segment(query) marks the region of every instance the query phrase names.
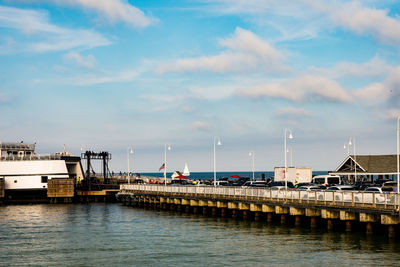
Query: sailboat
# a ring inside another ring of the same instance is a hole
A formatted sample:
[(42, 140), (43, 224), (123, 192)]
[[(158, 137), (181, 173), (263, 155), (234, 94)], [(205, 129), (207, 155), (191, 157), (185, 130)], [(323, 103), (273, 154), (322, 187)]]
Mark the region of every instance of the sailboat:
[(183, 172), (183, 175), (186, 176), (190, 176), (190, 172), (187, 164), (186, 162), (185, 165)]
[(182, 173), (178, 171), (175, 171), (171, 176), (172, 179), (180, 177), (179, 178), (181, 177), (179, 176), (184, 176), (188, 177), (190, 174), (190, 173), (187, 163), (185, 163), (184, 169)]

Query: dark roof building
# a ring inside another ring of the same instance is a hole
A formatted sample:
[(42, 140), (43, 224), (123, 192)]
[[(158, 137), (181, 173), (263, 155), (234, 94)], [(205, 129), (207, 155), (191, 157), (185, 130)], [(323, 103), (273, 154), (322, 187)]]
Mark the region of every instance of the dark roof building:
[(359, 178), (360, 177), (367, 177), (371, 178), (375, 177), (379, 179), (385, 178), (386, 179), (394, 179), (395, 176), (397, 176), (397, 155), (349, 155), (336, 169), (334, 172), (330, 172), (329, 174), (346, 176)]

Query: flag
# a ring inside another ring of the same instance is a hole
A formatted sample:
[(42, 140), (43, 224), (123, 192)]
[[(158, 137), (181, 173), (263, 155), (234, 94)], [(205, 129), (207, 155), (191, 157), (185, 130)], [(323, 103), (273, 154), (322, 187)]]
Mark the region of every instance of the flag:
[(159, 171), (160, 171), (165, 168), (165, 163), (163, 163), (159, 169)]

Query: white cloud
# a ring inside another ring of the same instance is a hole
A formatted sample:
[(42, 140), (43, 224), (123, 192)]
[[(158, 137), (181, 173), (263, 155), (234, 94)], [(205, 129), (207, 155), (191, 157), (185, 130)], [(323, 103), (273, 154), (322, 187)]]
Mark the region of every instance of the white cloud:
[(390, 105), (394, 106), (395, 107), (399, 107), (400, 105), (400, 67), (397, 67), (390, 72), (387, 78), (384, 83), (385, 87), (387, 90), (389, 94), (388, 100)]
[(196, 98), (207, 99), (215, 99), (213, 100), (225, 98), (231, 96), (238, 89), (236, 85), (228, 84), (227, 85), (223, 85), (203, 86), (193, 86), (189, 88), (189, 91), (192, 97)]
[(69, 54), (64, 55), (64, 59), (65, 59), (68, 61), (73, 62), (73, 63), (86, 68), (93, 68), (96, 61), (94, 57), (91, 55), (89, 55), (86, 57), (81, 56), (79, 53), (73, 52), (67, 53)]
[(309, 111), (301, 108), (289, 107), (283, 107), (275, 111), (275, 115), (279, 117), (291, 117), (289, 118), (298, 117), (296, 118), (303, 117), (307, 117), (312, 115), (313, 114)]
[(371, 102), (383, 101), (387, 100), (389, 96), (389, 92), (382, 83), (373, 83), (364, 88), (361, 89), (354, 92), (353, 95), (358, 98)]
[(211, 129), (212, 127), (209, 123), (200, 121), (195, 121), (197, 122), (194, 122), (191, 126), (192, 129), (200, 131), (206, 131)]
[[(207, 3), (206, 8), (207, 12), (222, 15), (238, 14), (243, 16), (255, 23), (271, 27), (279, 32), (280, 38), (285, 40), (292, 39), (307, 39), (316, 37), (319, 32), (332, 28), (332, 25), (340, 27), (359, 35), (369, 35), (379, 41), (387, 44), (396, 45), (400, 44), (400, 22), (397, 17), (391, 17), (388, 10), (374, 8), (384, 1), (352, 1), (340, 0), (332, 1), (310, 0), (279, 1), (269, 0), (220, 0), (214, 1), (202, 0)], [(367, 7), (368, 4), (374, 7)], [(276, 22), (279, 17), (279, 23)]]
[(370, 60), (366, 62), (361, 63), (347, 62), (340, 62), (331, 68), (324, 68), (310, 67), (308, 71), (315, 74), (333, 79), (344, 77), (386, 77), (388, 72), (389, 72), (394, 68), (383, 60), (376, 56)]
[(352, 102), (352, 96), (337, 83), (337, 82), (320, 76), (304, 75), (288, 81), (284, 81), (280, 83), (265, 84), (250, 88), (238, 90), (237, 95), (250, 98), (261, 98), (266, 97), (286, 99), (295, 102), (321, 100), (331, 102)]
[(114, 23), (119, 22), (124, 22), (133, 27), (138, 28), (144, 28), (148, 26), (156, 21), (156, 19), (145, 15), (144, 12), (132, 5), (126, 0), (61, 0), (56, 3), (63, 4), (67, 3), (81, 6), (85, 8), (94, 10), (104, 17), (110, 21)]
[(71, 29), (60, 27), (50, 23), (47, 13), (33, 10), (22, 9), (0, 6), (0, 28), (8, 28), (15, 29), (23, 33), (25, 37), (24, 41), (14, 40), (12, 45), (6, 50), (1, 52), (0, 53), (25, 52), (38, 52), (61, 51), (73, 48), (90, 48), (100, 46), (110, 45), (112, 42), (95, 31), (82, 29)]
[(95, 75), (97, 74), (91, 74), (83, 76), (73, 77), (68, 79), (72, 84), (81, 86), (94, 85), (106, 83), (122, 82), (126, 82), (135, 80), (141, 73), (140, 71), (134, 70), (124, 70), (124, 71), (117, 73), (107, 73), (101, 74)]
[(256, 71), (279, 72), (285, 72), (290, 69), (281, 62), (284, 58), (283, 53), (270, 45), (267, 41), (263, 40), (258, 36), (251, 32), (238, 27), (232, 37), (220, 40), (219, 45), (227, 49), (226, 50), (217, 55), (192, 58), (188, 58), (180, 59), (173, 63), (161, 65), (157, 70), (159, 73), (174, 72), (182, 73), (187, 72), (200, 72), (231, 73)]
[(335, 24), (349, 30), (354, 33), (361, 35), (370, 35), (380, 42), (394, 45), (398, 45), (400, 42), (400, 22), (399, 20), (388, 15), (388, 10), (382, 10), (366, 7), (357, 1), (353, 1), (344, 3), (336, 2), (325, 2), (310, 0), (308, 3), (318, 11), (327, 14), (331, 21)]

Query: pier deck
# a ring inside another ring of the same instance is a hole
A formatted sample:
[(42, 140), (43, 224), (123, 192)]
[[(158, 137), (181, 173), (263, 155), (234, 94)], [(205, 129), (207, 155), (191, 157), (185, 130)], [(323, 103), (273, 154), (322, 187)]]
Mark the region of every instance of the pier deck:
[(366, 224), (367, 232), (372, 232), (372, 224), (388, 225), (390, 234), (394, 234), (394, 229), (400, 224), (399, 203), (399, 195), (394, 193), (387, 193), (383, 194), (371, 192), (347, 191), (310, 191), (261, 188), (222, 187), (198, 186), (176, 186), (129, 184), (120, 185), (119, 197), (122, 201), (158, 204), (161, 208), (166, 205), (174, 205), (180, 209), (200, 208), (211, 209), (213, 214), (225, 214), (228, 209), (234, 214), (241, 212), (245, 215), (252, 212), (257, 217), (260, 213), (273, 214), (281, 215), (283, 221), (285, 216), (296, 216), (296, 221), (303, 217), (311, 217), (311, 225), (316, 217), (327, 220), (328, 228), (333, 226), (333, 221), (346, 221), (346, 227), (351, 228), (351, 221), (357, 221)]

